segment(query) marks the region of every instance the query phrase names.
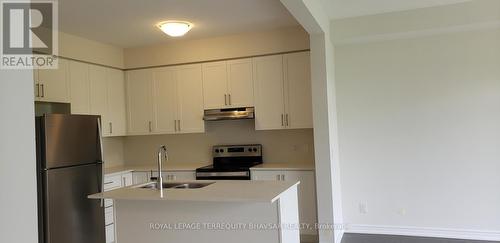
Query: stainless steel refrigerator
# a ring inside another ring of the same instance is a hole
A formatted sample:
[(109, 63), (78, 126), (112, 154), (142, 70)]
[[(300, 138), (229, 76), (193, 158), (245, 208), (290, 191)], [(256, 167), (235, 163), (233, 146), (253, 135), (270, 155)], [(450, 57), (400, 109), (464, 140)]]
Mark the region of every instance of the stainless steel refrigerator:
[(36, 117), (38, 201), (40, 243), (105, 243), (105, 233), (104, 210), (102, 203), (98, 200), (90, 200), (86, 196), (102, 191), (103, 169), (100, 129), (99, 128), (99, 116), (80, 115), (47, 114), (40, 117)]

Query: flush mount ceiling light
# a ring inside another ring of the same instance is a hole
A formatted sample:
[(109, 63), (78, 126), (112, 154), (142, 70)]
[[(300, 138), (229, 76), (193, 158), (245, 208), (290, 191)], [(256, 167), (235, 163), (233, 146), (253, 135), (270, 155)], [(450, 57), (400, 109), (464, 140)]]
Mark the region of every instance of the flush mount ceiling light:
[(166, 34), (173, 37), (179, 37), (184, 35), (191, 29), (193, 25), (191, 23), (183, 21), (163, 21), (165, 22), (158, 23), (157, 26), (160, 29)]

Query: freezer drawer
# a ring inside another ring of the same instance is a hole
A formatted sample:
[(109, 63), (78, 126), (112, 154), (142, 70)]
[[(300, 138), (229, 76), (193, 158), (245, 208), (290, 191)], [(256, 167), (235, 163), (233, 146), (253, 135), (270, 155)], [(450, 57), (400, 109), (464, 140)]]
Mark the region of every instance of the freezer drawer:
[(105, 224), (108, 225), (113, 224), (114, 222), (114, 208), (112, 207), (109, 207), (105, 208)]

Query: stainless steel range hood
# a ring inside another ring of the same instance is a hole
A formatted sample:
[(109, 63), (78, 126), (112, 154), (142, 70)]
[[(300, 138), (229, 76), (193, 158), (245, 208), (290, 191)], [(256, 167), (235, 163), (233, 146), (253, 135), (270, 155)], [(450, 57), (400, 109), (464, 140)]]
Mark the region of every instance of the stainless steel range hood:
[(254, 107), (245, 107), (243, 108), (237, 108), (217, 109), (205, 110), (204, 113), (204, 120), (207, 121), (230, 120), (247, 119), (254, 119), (255, 115), (254, 114)]

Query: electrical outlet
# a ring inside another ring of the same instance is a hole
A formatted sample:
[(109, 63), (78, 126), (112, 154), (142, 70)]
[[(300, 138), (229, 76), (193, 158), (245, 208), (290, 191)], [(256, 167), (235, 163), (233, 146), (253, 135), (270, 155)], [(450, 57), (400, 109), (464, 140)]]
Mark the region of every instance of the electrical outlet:
[(358, 207), (359, 209), (359, 213), (363, 214), (367, 214), (368, 212), (367, 203), (363, 202), (361, 204), (360, 202)]
[(407, 211), (405, 208), (399, 208), (397, 212), (399, 215), (404, 216), (406, 215)]

